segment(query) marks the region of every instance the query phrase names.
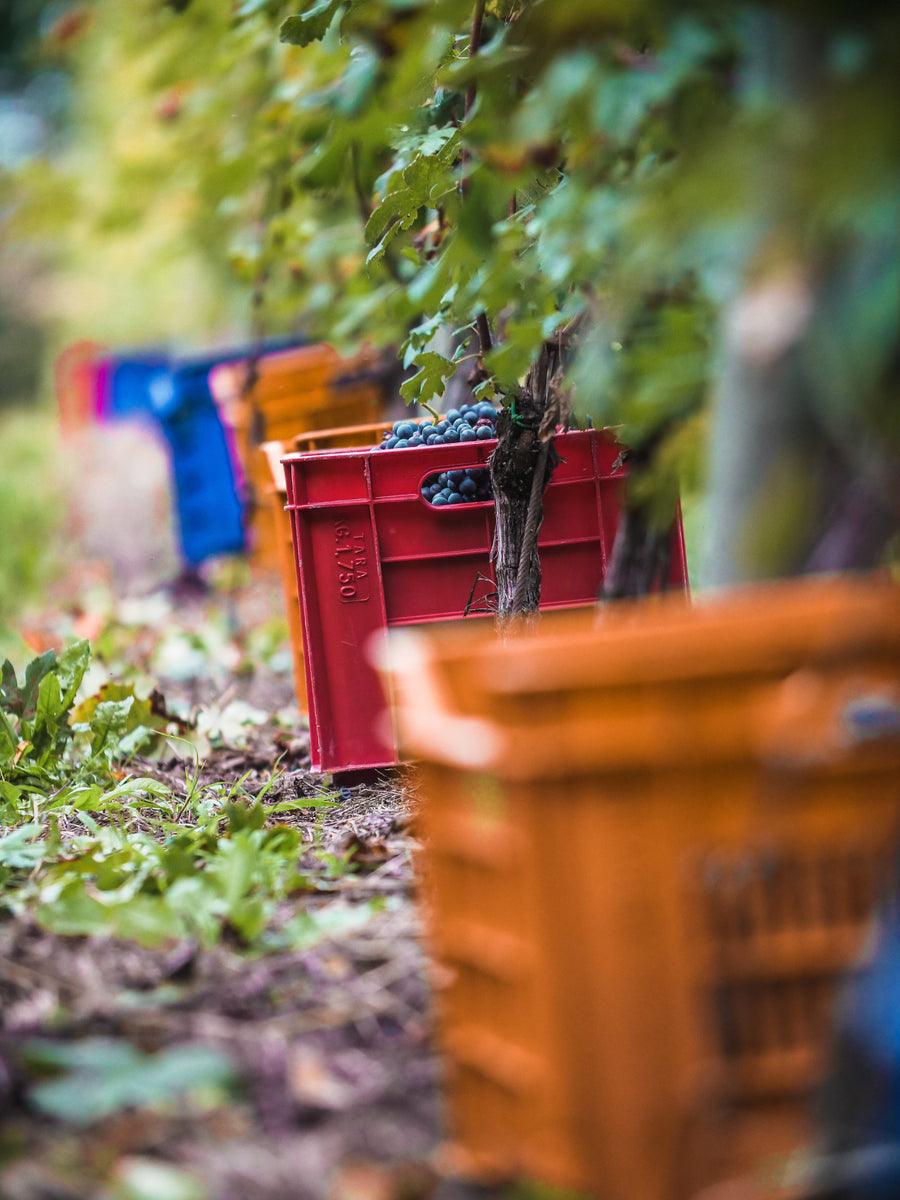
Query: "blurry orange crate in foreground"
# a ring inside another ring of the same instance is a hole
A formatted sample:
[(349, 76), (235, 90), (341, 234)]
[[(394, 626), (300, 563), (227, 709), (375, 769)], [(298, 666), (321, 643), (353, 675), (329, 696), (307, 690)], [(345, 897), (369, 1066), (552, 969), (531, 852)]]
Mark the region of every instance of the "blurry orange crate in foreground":
[(300, 711), (306, 711), (307, 699), (297, 578), (289, 514), (285, 511), (286, 489), (284, 470), (280, 459), (286, 454), (297, 451), (307, 451), (377, 445), (389, 423), (386, 419), (383, 423), (364, 424), (314, 430), (283, 441), (266, 442), (259, 449), (267, 464), (268, 478), (264, 503), (271, 513), (269, 527), (271, 540), (276, 548), (291, 642), (295, 691)]
[(895, 724), (900, 710), (900, 590), (880, 576), (871, 580), (805, 581), (743, 591), (692, 607), (674, 597), (542, 618), (537, 631), (503, 641), (470, 629), (392, 633), (386, 653), (403, 749), (420, 761), (426, 894), (434, 951), (450, 972), (439, 1006), (442, 1045), (449, 1061), (449, 1105), (457, 1161), (476, 1176), (528, 1175), (611, 1200), (668, 1200), (765, 1163), (803, 1141), (807, 1096), (821, 1075), (835, 982), (859, 952), (880, 883), (895, 852), (900, 812), (900, 743), (872, 732)]
[(266, 495), (270, 486), (270, 473), (259, 451), (262, 442), (289, 439), (297, 434), (377, 420), (382, 406), (382, 390), (372, 371), (377, 362), (373, 354), (366, 353), (343, 359), (332, 346), (316, 344), (261, 356), (256, 365), (256, 376), (251, 388), (246, 388), (248, 364), (240, 363), (217, 369), (215, 393), (231, 412), (239, 453), (256, 502), (252, 520), (254, 528), (254, 557), (257, 562), (275, 566), (281, 560), (268, 515), (260, 515), (268, 506)]

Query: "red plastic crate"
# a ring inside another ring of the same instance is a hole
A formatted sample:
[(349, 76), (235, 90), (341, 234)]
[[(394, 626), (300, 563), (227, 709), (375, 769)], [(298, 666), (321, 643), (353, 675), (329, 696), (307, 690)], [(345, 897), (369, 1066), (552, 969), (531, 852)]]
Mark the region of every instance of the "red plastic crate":
[[(425, 480), (441, 471), (485, 466), (497, 440), (387, 451), (374, 448), (296, 453), (283, 458), (300, 601), (313, 770), (336, 772), (390, 766), (399, 761), (395, 734), (381, 683), (367, 656), (367, 643), (375, 632), (390, 626), (463, 619), (468, 613), (484, 613), (494, 584), (490, 554), (494, 531), (494, 507), (491, 501), (434, 507), (420, 495)], [(611, 472), (620, 447), (604, 431), (588, 430), (559, 435), (554, 443), (561, 459), (544, 494), (544, 520), (538, 540), (542, 566), (542, 610), (590, 605), (596, 600), (614, 539), (626, 471)], [(671, 581), (676, 587), (688, 584), (681, 522), (674, 530)]]

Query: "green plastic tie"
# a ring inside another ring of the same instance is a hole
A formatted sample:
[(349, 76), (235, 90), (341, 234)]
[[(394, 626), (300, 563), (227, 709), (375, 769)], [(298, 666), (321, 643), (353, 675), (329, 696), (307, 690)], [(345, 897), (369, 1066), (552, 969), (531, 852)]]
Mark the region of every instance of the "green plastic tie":
[(532, 418), (524, 418), (517, 413), (516, 404), (516, 400), (513, 399), (510, 406), (510, 414), (512, 422), (520, 428), (536, 431), (539, 427), (540, 422)]

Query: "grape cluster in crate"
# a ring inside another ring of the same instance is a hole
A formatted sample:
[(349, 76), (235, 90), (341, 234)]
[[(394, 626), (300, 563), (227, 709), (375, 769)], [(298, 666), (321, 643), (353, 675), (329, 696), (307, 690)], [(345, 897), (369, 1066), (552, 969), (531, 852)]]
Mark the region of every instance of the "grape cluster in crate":
[(406, 419), (395, 421), (391, 430), (386, 431), (380, 449), (384, 450), (482, 440), (494, 438), (497, 412), (493, 405), (485, 401), (474, 405), (464, 405), (459, 409), (450, 409), (437, 423), (428, 417), (418, 422)]
[[(488, 401), (475, 404), (465, 404), (458, 409), (451, 409), (437, 421), (427, 418), (417, 421), (402, 419), (395, 422), (390, 430), (385, 432), (379, 449), (386, 450), (487, 440), (496, 436), (495, 426), (497, 411)], [(492, 496), (489, 471), (482, 467), (443, 471), (426, 479), (421, 490), (422, 495), (431, 505), (439, 506), (490, 500)]]

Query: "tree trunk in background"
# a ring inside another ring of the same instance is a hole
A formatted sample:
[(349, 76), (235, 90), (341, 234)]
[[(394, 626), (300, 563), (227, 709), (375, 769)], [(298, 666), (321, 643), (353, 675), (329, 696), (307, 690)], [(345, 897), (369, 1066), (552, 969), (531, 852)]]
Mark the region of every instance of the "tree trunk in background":
[[(791, 218), (775, 213), (767, 243), (747, 274), (753, 276), (724, 317), (721, 338), (722, 352), (710, 449), (709, 522), (710, 534), (704, 584), (719, 586), (811, 572), (875, 567), (890, 538), (899, 525), (895, 463), (888, 462), (878, 436), (847, 416), (858, 406), (855, 394), (842, 404), (822, 381), (822, 347), (839, 332), (839, 307), (830, 303), (849, 282), (858, 287), (851, 247), (833, 248), (828, 261), (807, 261), (792, 234)], [(781, 14), (757, 13), (752, 17), (752, 53), (744, 82), (786, 106), (815, 91), (826, 66), (821, 35)], [(775, 162), (772, 170), (786, 173), (785, 193), (789, 195), (791, 164)]]

